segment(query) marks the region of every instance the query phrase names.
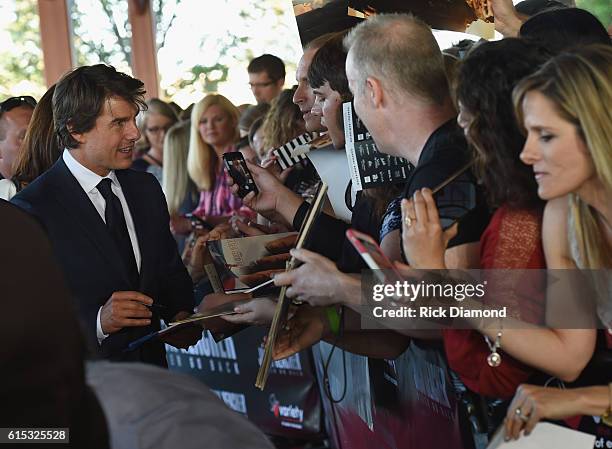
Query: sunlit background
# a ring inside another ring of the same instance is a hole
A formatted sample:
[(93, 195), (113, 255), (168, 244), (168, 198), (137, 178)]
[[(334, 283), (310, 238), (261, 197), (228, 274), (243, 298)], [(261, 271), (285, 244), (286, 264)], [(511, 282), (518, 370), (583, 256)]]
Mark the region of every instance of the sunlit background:
[[(164, 100), (174, 101), (184, 108), (211, 92), (221, 92), (236, 104), (254, 103), (248, 84), (246, 68), (250, 59), (264, 53), (275, 54), (285, 61), (287, 69), (287, 87), (294, 83), (295, 67), (302, 52), (291, 0), (151, 0), (156, 31), (158, 68), (160, 77), (160, 95)], [(37, 0), (0, 0), (0, 97), (28, 94), (40, 97), (46, 89), (38, 21)], [(106, 62), (127, 73), (131, 73), (131, 33), (128, 19), (127, 0), (67, 0), (71, 19), (73, 58), (77, 65)], [(447, 48), (465, 37), (476, 39), (476, 37), (450, 32), (435, 32), (441, 48)], [(610, 5), (610, 0), (579, 0), (578, 4), (595, 12), (602, 11), (600, 5)]]

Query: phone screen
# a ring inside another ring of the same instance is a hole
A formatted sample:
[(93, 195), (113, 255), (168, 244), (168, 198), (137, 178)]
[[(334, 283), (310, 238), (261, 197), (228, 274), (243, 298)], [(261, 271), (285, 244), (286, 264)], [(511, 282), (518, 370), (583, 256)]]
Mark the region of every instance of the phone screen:
[(251, 173), (241, 152), (233, 152), (224, 154), (224, 162), (229, 174), (237, 185), (239, 186), (238, 196), (242, 198), (251, 192), (259, 193)]

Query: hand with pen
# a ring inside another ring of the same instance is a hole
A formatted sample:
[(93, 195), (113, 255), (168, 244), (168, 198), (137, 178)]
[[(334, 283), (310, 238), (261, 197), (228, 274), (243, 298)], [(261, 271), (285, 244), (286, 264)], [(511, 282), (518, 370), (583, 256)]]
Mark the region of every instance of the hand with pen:
[(112, 294), (102, 308), (100, 315), (100, 319), (102, 330), (105, 334), (109, 334), (117, 332), (126, 327), (131, 327), (148, 326), (151, 322), (152, 313), (150, 309), (153, 305), (153, 299), (139, 292), (133, 291), (117, 291)]

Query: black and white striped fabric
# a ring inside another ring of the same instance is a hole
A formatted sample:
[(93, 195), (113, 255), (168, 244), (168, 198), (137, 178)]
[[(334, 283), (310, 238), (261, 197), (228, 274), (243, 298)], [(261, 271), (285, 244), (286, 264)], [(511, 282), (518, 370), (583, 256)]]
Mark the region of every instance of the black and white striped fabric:
[(278, 148), (273, 150), (272, 152), (276, 159), (282, 170), (284, 170), (294, 165), (302, 160), (306, 159), (306, 155), (310, 150), (310, 146), (307, 144), (312, 140), (313, 135), (309, 133), (304, 133)]

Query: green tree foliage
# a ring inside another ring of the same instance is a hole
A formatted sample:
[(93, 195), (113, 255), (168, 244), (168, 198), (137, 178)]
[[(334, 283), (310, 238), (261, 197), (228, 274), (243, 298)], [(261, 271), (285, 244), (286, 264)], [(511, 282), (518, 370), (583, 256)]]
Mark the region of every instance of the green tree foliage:
[[(256, 1), (214, 0), (236, 10), (236, 14), (241, 20), (241, 24), (220, 35), (203, 30), (202, 35), (192, 36), (199, 44), (199, 54), (206, 55), (214, 54), (214, 58), (188, 63), (181, 78), (174, 80), (162, 89), (162, 96), (169, 98), (179, 91), (206, 92), (219, 91), (219, 85), (228, 80), (231, 65), (238, 63), (245, 66), (255, 56), (249, 43), (258, 38), (258, 22), (264, 18), (279, 17), (283, 14), (283, 4), (287, 0), (262, 0)], [(77, 65), (95, 64), (101, 62), (112, 64), (119, 70), (131, 73), (131, 31), (127, 11), (127, 0), (67, 0), (73, 33), (72, 39)], [(42, 52), (40, 48), (40, 39), (37, 0), (9, 0), (9, 4), (14, 4), (15, 19), (10, 22), (7, 30), (12, 42), (0, 47), (0, 95), (6, 96), (13, 86), (25, 79), (37, 86), (35, 94), (39, 96), (46, 90), (44, 78)], [(150, 0), (154, 21), (158, 49), (162, 50), (176, 28), (176, 19), (180, 12), (181, 3), (189, 0)], [(275, 30), (275, 42), (266, 42), (266, 45), (285, 45), (282, 36), (292, 32), (279, 19), (272, 24)], [(205, 10), (202, 2), (202, 11), (213, 15), (214, 9)], [(176, 61), (177, 66), (184, 61)]]
[(593, 14), (603, 23), (606, 28), (612, 25), (612, 0), (576, 0), (576, 6), (580, 8), (585, 9)]
[[(43, 61), (40, 46), (39, 21), (36, 0), (14, 0), (14, 20), (10, 20), (5, 30), (9, 37), (9, 42), (3, 42), (0, 48), (0, 97), (30, 93), (39, 96), (46, 90), (43, 72)], [(10, 5), (6, 4), (0, 10), (6, 14)]]

